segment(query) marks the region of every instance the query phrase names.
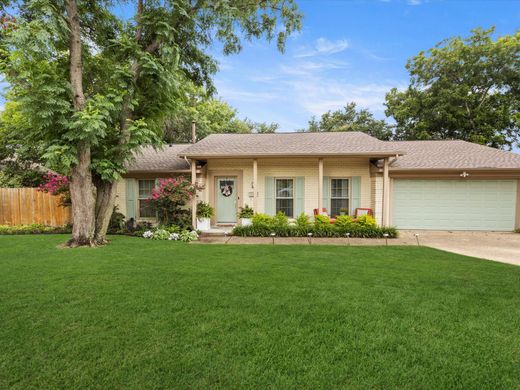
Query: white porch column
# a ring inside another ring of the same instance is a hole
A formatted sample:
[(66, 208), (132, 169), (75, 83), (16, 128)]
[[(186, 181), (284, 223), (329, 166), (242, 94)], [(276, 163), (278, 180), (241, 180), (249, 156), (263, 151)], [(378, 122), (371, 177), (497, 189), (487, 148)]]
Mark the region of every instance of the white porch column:
[[(197, 191), (195, 188), (195, 193), (192, 199), (192, 225), (194, 229), (196, 229), (197, 211)], [(196, 180), (197, 180), (196, 173), (196, 160), (192, 159), (191, 161), (190, 159), (191, 171), (191, 181), (194, 186), (196, 186), (197, 185)]]
[(252, 187), (253, 193), (253, 208), (255, 212), (258, 212), (258, 163), (257, 159), (254, 159), (253, 162), (253, 189)]
[(389, 226), (390, 206), (390, 190), (389, 167), (389, 159), (388, 157), (384, 159), (383, 178), (383, 216), (382, 220), (383, 222), (383, 226)]
[(323, 158), (319, 158), (318, 161), (318, 209), (320, 213), (323, 207)]

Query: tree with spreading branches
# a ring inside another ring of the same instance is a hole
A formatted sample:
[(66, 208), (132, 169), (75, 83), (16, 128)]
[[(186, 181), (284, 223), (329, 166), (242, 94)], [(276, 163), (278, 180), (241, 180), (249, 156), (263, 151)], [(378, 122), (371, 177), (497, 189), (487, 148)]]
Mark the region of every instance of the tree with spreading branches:
[[(91, 246), (105, 243), (106, 232), (115, 201), (115, 186), (136, 149), (143, 145), (158, 145), (161, 140), (165, 119), (182, 104), (183, 85), (189, 82), (213, 91), (212, 77), (218, 67), (209, 50), (216, 41), (221, 42), (225, 55), (237, 53), (242, 49), (242, 41), (257, 39), (277, 40), (278, 49), (283, 51), (287, 36), (300, 28), (302, 16), (293, 0), (143, 0), (120, 2), (105, 0), (42, 0), (2, 1), (3, 5), (9, 3), (9, 14), (4, 10), (0, 32), (0, 71), (9, 83), (8, 100), (14, 102), (26, 122), (23, 140), (25, 144), (38, 143), (44, 152), (41, 157), (50, 167), (71, 177), (70, 190), (72, 205), (73, 230), (69, 246)], [(121, 5), (136, 9), (132, 19), (122, 18), (117, 11)]]
[(393, 117), (396, 122), (396, 138), (408, 140), (421, 139), (459, 139), (499, 148), (510, 149), (520, 142), (520, 31), (493, 39), (494, 28), (486, 30), (478, 28), (468, 38), (454, 37), (443, 41), (430, 50), (421, 52), (409, 60), (406, 67), (410, 74), (410, 84), (406, 90), (392, 89), (386, 96), (387, 115)]

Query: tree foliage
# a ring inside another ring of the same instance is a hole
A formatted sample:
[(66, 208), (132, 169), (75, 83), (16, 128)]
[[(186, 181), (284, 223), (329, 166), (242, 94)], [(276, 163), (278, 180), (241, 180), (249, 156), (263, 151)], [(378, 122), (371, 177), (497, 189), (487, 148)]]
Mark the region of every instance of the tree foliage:
[(397, 139), (460, 139), (500, 148), (510, 148), (519, 141), (520, 119), (520, 31), (514, 34), (493, 39), (494, 28), (487, 30), (477, 29), (472, 31), (472, 35), (466, 38), (453, 38), (445, 40), (426, 52), (422, 52), (409, 60), (406, 67), (410, 73), (410, 85), (405, 91), (391, 90), (386, 97), (387, 115), (393, 117), (397, 123), (396, 134)]
[(185, 83), (183, 86), (184, 91), (182, 95), (182, 104), (168, 116), (165, 122), (164, 140), (169, 143), (188, 143), (192, 141), (192, 136), (191, 129), (192, 121), (196, 121), (197, 131), (197, 139), (199, 140), (204, 138), (211, 134), (226, 133), (274, 133), (280, 126), (276, 123), (254, 122), (247, 119), (239, 119), (237, 110), (224, 101), (213, 97), (205, 88), (195, 86), (193, 83)]
[(357, 109), (356, 104), (351, 102), (341, 109), (324, 113), (318, 121), (314, 116), (309, 122), (308, 127), (302, 131), (313, 132), (334, 132), (357, 131), (363, 132), (382, 140), (389, 140), (392, 136), (392, 126), (383, 120), (375, 119), (372, 113), (366, 109)]
[(102, 243), (107, 224), (103, 222), (97, 227), (97, 220), (107, 221), (113, 207), (114, 183), (125, 171), (126, 164), (138, 146), (161, 143), (165, 119), (183, 105), (183, 84), (189, 82), (213, 92), (212, 75), (217, 71), (217, 63), (209, 51), (215, 41), (221, 42), (225, 55), (241, 51), (243, 41), (261, 38), (276, 39), (279, 50), (283, 50), (287, 35), (300, 28), (301, 16), (293, 0), (186, 0), (166, 1), (142, 0), (121, 2), (136, 11), (132, 19), (124, 19), (113, 12), (114, 1), (108, 0), (27, 0), (11, 4), (17, 16), (2, 23), (0, 47), (0, 73), (5, 74), (10, 86), (7, 96), (10, 101), (15, 102), (24, 121), (23, 144), (40, 144), (44, 161), (56, 170), (71, 176), (72, 209), (75, 222), (72, 238), (79, 244), (91, 244), (98, 232)]

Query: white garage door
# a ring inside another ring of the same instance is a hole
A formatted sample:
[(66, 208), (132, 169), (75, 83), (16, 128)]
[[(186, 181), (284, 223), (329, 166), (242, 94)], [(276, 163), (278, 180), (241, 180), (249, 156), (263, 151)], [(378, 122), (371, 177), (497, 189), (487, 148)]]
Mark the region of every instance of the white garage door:
[(393, 187), (392, 224), (400, 229), (464, 230), (513, 231), (515, 223), (515, 213), (517, 192), (515, 180), (417, 180), (395, 179)]

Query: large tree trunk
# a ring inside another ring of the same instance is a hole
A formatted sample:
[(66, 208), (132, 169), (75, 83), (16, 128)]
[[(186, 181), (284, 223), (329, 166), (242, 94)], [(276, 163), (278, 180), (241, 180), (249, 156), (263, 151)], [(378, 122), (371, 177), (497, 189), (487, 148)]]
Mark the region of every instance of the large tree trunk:
[(117, 182), (100, 181), (99, 183), (96, 183), (97, 190), (95, 212), (95, 242), (99, 245), (107, 244), (106, 235), (115, 204)]
[(94, 237), (95, 219), (94, 213), (95, 197), (95, 189), (92, 182), (90, 167), (91, 158), (90, 157), (90, 147), (81, 142), (78, 147), (78, 164), (72, 169), (70, 187), (72, 215), (73, 224), (72, 237), (67, 244), (72, 247), (83, 246), (91, 246), (95, 245)]
[[(115, 204), (116, 191), (117, 183), (104, 181), (100, 179), (95, 184), (97, 189), (95, 209), (95, 231), (94, 240), (97, 245), (107, 244), (106, 235)], [(124, 99), (120, 115), (120, 127), (121, 133), (119, 141), (120, 146), (126, 145), (130, 139), (129, 124), (132, 119), (132, 111), (130, 107), (130, 103), (134, 96), (134, 92), (135, 84), (139, 77), (139, 65), (136, 59), (131, 64), (131, 69), (133, 85), (129, 86), (129, 90)], [(139, 43), (141, 39), (142, 33), (141, 19), (143, 10), (143, 0), (138, 0), (136, 18), (138, 25), (135, 36), (136, 42)], [(150, 45), (150, 50), (156, 50), (157, 44)]]
[[(90, 143), (86, 140), (78, 142), (77, 153), (78, 163), (72, 168), (71, 177), (70, 190), (71, 194), (73, 226), (72, 238), (69, 240), (68, 245), (73, 247), (80, 246), (91, 246), (95, 245), (94, 237), (95, 219), (94, 211), (95, 205), (95, 189), (92, 182), (92, 177), (90, 168), (91, 162), (91, 150)], [(85, 102), (82, 80), (83, 75), (82, 50), (80, 23), (78, 14), (77, 5), (75, 0), (68, 0), (66, 5), (70, 36), (69, 52), (70, 56), (69, 72), (70, 82), (71, 86), (74, 110), (79, 111), (83, 109)]]

